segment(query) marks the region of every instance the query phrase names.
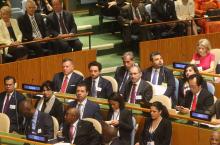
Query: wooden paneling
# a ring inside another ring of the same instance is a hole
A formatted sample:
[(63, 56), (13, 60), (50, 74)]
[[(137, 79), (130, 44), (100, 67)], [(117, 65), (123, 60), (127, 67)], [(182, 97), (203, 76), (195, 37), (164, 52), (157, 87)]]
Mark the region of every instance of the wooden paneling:
[[(52, 80), (55, 73), (62, 71), (62, 58), (63, 60), (62, 54), (58, 55), (53, 55), (45, 57), (42, 57), (40, 58), (41, 62), (41, 80), (44, 81), (48, 80)], [(52, 66), (54, 67), (51, 67)]]
[[(18, 62), (18, 69), (17, 74), (18, 72), (18, 79), (17, 77), (19, 84), (25, 83), (32, 84), (40, 84), (41, 82), (41, 63), (40, 58), (36, 58), (36, 59), (25, 60), (21, 61)], [(21, 87), (20, 84), (19, 87)]]
[(212, 130), (205, 129), (201, 128), (199, 128), (199, 145), (209, 145), (209, 139), (211, 135), (212, 131)]
[[(38, 58), (20, 61), (15, 62), (6, 64), (0, 64), (1, 69), (0, 74), (0, 83), (3, 84), (3, 80), (6, 75), (11, 75), (15, 77), (18, 83), (18, 88), (21, 88), (23, 83), (35, 84), (39, 85), (46, 80), (51, 80), (54, 74), (58, 72), (62, 71), (62, 59), (65, 58), (72, 58), (75, 63), (75, 69), (81, 71), (84, 75), (88, 75), (87, 68), (88, 63), (91, 61), (95, 61), (96, 59), (96, 50), (88, 50), (86, 51), (81, 51), (66, 53), (64, 54), (54, 55)], [(3, 85), (0, 85), (0, 91), (3, 91)]]
[[(2, 64), (0, 64), (0, 71), (1, 69), (0, 73), (0, 77), (1, 75), (0, 80), (0, 85), (1, 83), (0, 88), (0, 90), (3, 90), (4, 86), (3, 83), (4, 85), (4, 77), (10, 75), (10, 76), (14, 76), (16, 79), (17, 81), (18, 73), (17, 75), (18, 66), (16, 62), (12, 63)], [(19, 87), (19, 85), (21, 84), (17, 83)]]
[(172, 143), (170, 144), (175, 145), (199, 145), (198, 136), (199, 136), (198, 131), (199, 128), (197, 127), (192, 126), (178, 123), (172, 122)]

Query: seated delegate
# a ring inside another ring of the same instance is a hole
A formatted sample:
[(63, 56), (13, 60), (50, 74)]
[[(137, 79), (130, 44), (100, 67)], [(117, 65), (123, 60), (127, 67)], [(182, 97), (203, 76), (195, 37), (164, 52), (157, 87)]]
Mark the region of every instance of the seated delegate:
[(210, 73), (214, 72), (215, 64), (215, 55), (211, 53), (210, 52), (211, 48), (212, 48), (209, 40), (207, 39), (200, 39), (197, 44), (196, 49), (196, 54), (195, 52), (191, 61), (191, 64), (194, 64), (199, 68), (200, 72)]

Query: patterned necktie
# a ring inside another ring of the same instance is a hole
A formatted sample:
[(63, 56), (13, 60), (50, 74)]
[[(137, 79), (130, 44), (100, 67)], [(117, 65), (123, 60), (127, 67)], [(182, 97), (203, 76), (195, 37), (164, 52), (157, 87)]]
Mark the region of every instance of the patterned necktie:
[(33, 15), (31, 18), (32, 28), (35, 35), (35, 36), (32, 37), (38, 38), (42, 38), (42, 36), (39, 30), (38, 26), (34, 17)]
[(68, 77), (66, 76), (61, 87), (61, 88), (60, 92), (63, 93), (65, 93), (67, 88), (68, 81)]
[(79, 103), (77, 108), (80, 112), (80, 119), (82, 119), (83, 113), (83, 109), (82, 111), (83, 107), (83, 104)]
[(94, 79), (92, 82), (91, 93), (91, 94), (93, 97), (97, 97), (96, 83), (96, 82)]
[(5, 103), (3, 111), (3, 113), (7, 113), (9, 106), (10, 102), (9, 104), (10, 100), (9, 101), (10, 94), (6, 94), (6, 98), (7, 96)]
[(196, 110), (197, 100), (197, 96), (195, 95), (193, 99), (191, 110), (194, 111)]
[(157, 83), (157, 79), (158, 73), (157, 69), (155, 69), (152, 80), (152, 84), (156, 85)]
[(131, 95), (130, 99), (130, 103), (135, 103), (136, 93), (136, 84), (133, 84), (132, 87)]
[(59, 20), (62, 33), (63, 34), (67, 34), (67, 31), (65, 26), (63, 17), (61, 13), (60, 14)]

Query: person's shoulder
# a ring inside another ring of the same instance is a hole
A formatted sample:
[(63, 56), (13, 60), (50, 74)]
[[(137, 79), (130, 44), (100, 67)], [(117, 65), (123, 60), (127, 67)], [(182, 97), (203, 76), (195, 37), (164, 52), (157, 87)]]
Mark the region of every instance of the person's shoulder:
[(90, 106), (95, 107), (99, 107), (99, 105), (87, 99), (87, 102)]
[(82, 78), (84, 77), (82, 76), (81, 75), (74, 72), (73, 72), (71, 77)]

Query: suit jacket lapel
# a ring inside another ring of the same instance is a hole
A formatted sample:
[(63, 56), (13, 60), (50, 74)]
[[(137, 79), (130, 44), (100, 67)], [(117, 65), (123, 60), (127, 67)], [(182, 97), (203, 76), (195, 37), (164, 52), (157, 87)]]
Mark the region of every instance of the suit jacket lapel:
[(159, 74), (158, 81), (158, 85), (161, 85), (163, 81), (164, 77), (164, 71), (162, 69), (164, 68), (161, 68)]
[(89, 104), (88, 100), (89, 101), (88, 99), (85, 105), (83, 113), (82, 118), (85, 118), (85, 115), (86, 117), (89, 111), (88, 108), (90, 107), (88, 106)]
[(58, 17), (54, 11), (53, 13), (53, 17), (54, 21), (53, 22), (55, 23), (55, 27), (56, 27), (58, 32), (60, 33), (60, 29)]
[(141, 80), (137, 90), (136, 95), (140, 95), (139, 94), (141, 91), (142, 87), (141, 87), (143, 84), (143, 80)]
[[(103, 78), (100, 76), (98, 84), (98, 88), (95, 89), (101, 88), (102, 89), (103, 82)], [(97, 91), (97, 96), (98, 98), (102, 90), (101, 91)]]

